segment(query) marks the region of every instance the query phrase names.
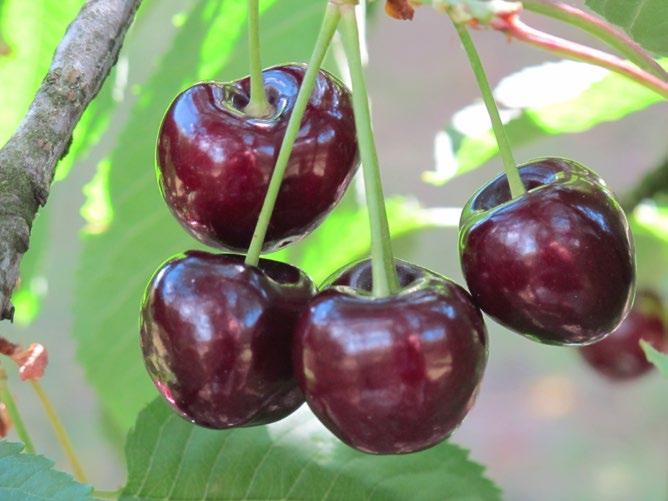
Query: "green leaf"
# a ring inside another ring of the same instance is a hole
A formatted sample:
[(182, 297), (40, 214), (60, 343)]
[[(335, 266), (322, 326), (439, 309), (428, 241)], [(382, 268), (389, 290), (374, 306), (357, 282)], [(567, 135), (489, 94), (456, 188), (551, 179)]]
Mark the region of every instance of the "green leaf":
[[(526, 68), (502, 80), (496, 88), (495, 93), (511, 144), (515, 148), (535, 141), (548, 135), (583, 132), (601, 123), (618, 120), (627, 115), (663, 101), (659, 95), (621, 76), (591, 65), (569, 61), (559, 61)], [(498, 149), (484, 105), (480, 103), (468, 107), (455, 114), (449, 126), (437, 134), (435, 142), (436, 169), (423, 173), (424, 180), (433, 184), (441, 185), (458, 175), (474, 170), (498, 154)], [(668, 63), (667, 59), (662, 61), (664, 65)]]
[(0, 441), (0, 498), (4, 501), (23, 501), (52, 500), (73, 501), (94, 499), (90, 496), (92, 487), (78, 483), (69, 475), (52, 469), (54, 463), (41, 456), (22, 453), (23, 445), (4, 441)]
[(141, 413), (126, 445), (128, 482), (121, 495), (121, 500), (178, 499), (221, 500), (232, 499), (384, 500), (500, 500), (500, 491), (484, 474), (483, 468), (469, 459), (467, 451), (447, 442), (423, 452), (400, 456), (375, 456), (363, 454), (343, 445), (320, 425), (305, 407), (285, 420), (269, 426), (217, 431), (197, 427), (176, 416), (160, 398)]
[(668, 378), (668, 354), (657, 351), (654, 347), (644, 340), (640, 340), (640, 344), (648, 360), (657, 367), (660, 372), (664, 377)]
[(649, 51), (664, 56), (668, 56), (668, 3), (664, 0), (586, 0), (586, 5), (612, 23), (621, 27), (636, 41)]
[[(138, 319), (140, 300), (149, 277), (162, 261), (175, 253), (198, 246), (181, 228), (168, 211), (159, 193), (154, 173), (155, 139), (162, 116), (175, 95), (198, 79), (235, 79), (247, 73), (247, 49), (245, 31), (246, 0), (199, 0), (192, 9), (183, 13), (175, 24), (178, 30), (171, 47), (160, 61), (156, 71), (142, 89), (114, 151), (102, 165), (99, 176), (88, 190), (96, 203), (86, 205), (86, 215), (102, 214), (101, 224), (94, 227), (98, 234), (86, 235), (80, 267), (76, 276), (74, 336), (78, 342), (78, 356), (110, 417), (123, 429), (130, 428), (138, 411), (156, 394), (146, 374), (139, 348)], [(320, 0), (283, 0), (263, 3), (263, 61), (267, 66), (291, 60), (307, 60), (326, 5)], [(300, 36), (291, 36), (298, 28)]]

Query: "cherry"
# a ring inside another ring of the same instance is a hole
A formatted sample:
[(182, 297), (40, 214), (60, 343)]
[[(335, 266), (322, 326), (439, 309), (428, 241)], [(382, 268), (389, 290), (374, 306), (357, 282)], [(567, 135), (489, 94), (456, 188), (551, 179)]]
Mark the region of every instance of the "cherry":
[(580, 348), (579, 351), (586, 361), (601, 374), (613, 380), (625, 380), (634, 379), (648, 372), (654, 367), (647, 359), (639, 343), (642, 338), (659, 351), (668, 352), (668, 333), (664, 319), (664, 312), (661, 301), (655, 293), (647, 290), (642, 290), (637, 293), (634, 305), (629, 314), (619, 327), (603, 340), (597, 343)]
[(537, 159), (518, 168), (527, 191), (524, 195), (511, 200), (506, 175), (500, 175), (481, 188), (466, 204), (460, 222), (460, 255), (464, 275), (474, 300), (482, 310), (504, 325), (539, 342), (561, 345), (581, 345), (597, 341), (616, 328), (626, 315), (632, 302), (635, 281), (634, 250), (625, 214), (604, 182), (595, 173), (574, 161), (557, 158)]
[[(291, 113), (306, 69), (303, 64), (272, 67), (263, 72), (264, 83), (273, 111), (265, 118), (251, 118), (243, 110), (249, 101), (250, 83), (249, 78), (229, 83), (205, 82), (196, 84), (177, 96), (164, 117), (157, 144), (158, 178), (162, 193), (170, 209), (182, 225), (195, 237), (206, 244), (234, 250), (246, 250), (250, 242)], [(280, 190), (264, 243), (264, 251), (276, 249), (305, 236), (319, 224), (341, 198), (358, 165), (358, 154), (350, 91), (332, 75), (321, 69), (304, 116)]]
[(244, 264), (242, 256), (213, 254), (197, 251), (189, 251), (168, 261), (160, 267), (151, 279), (144, 298), (141, 317), (141, 343), (147, 370), (159, 391), (179, 414), (194, 423), (211, 428), (258, 425), (279, 420), (299, 408), (304, 399), (292, 374), (291, 352), (292, 336), (298, 316), (315, 292), (313, 284), (303, 272), (289, 265), (264, 259), (255, 267)]
[(368, 260), (344, 268), (331, 279), (332, 285), (314, 298), (300, 319), (294, 339), (294, 360), (295, 374), (312, 410), (327, 427), (345, 443), (364, 452), (377, 454), (408, 453), (428, 448), (447, 438), (462, 420), (474, 402), (487, 360), (487, 335), (481, 314), (465, 290), (444, 277), (415, 265), (397, 261), (397, 270), (402, 288), (397, 295), (379, 298), (371, 296), (371, 266)]

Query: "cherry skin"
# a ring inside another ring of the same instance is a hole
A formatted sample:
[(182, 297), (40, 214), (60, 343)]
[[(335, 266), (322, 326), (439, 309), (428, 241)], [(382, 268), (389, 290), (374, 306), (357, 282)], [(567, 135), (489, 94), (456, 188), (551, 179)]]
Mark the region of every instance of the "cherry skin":
[(447, 438), (460, 423), (474, 403), (487, 360), (487, 335), (481, 314), (465, 290), (444, 277), (415, 265), (396, 261), (402, 289), (394, 296), (379, 298), (371, 297), (371, 268), (368, 260), (343, 269), (332, 278), (332, 285), (313, 298), (300, 320), (294, 339), (294, 360), (295, 374), (312, 410), (328, 429), (350, 446), (367, 453), (380, 454), (410, 453), (433, 446)]
[[(205, 82), (196, 84), (177, 96), (164, 117), (157, 142), (158, 181), (165, 200), (178, 221), (196, 238), (207, 245), (234, 250), (246, 250), (250, 242), (293, 107), (307, 67), (293, 64), (271, 68), (263, 72), (264, 83), (273, 111), (265, 118), (252, 118), (242, 111), (249, 101), (250, 83), (249, 78), (229, 83)], [(264, 251), (274, 250), (305, 236), (318, 225), (342, 197), (358, 165), (358, 152), (350, 91), (332, 75), (321, 70), (304, 116), (283, 180), (264, 243)]]
[(596, 342), (616, 328), (627, 314), (633, 298), (635, 283), (634, 251), (626, 216), (605, 183), (592, 171), (574, 161), (557, 158), (537, 159), (518, 168), (526, 189), (526, 194), (511, 200), (506, 175), (498, 176), (475, 193), (465, 206), (461, 217), (459, 247), (463, 272), (474, 300), (483, 311), (505, 326), (536, 341), (558, 345), (582, 345)]
[(315, 291), (313, 284), (303, 272), (289, 265), (269, 260), (261, 260), (258, 267), (245, 265), (241, 255), (218, 255), (197, 251), (191, 251), (171, 259), (161, 266), (151, 279), (144, 298), (141, 315), (141, 345), (147, 369), (157, 388), (174, 409), (184, 418), (199, 425), (216, 429), (264, 424), (281, 419), (297, 409), (305, 401), (292, 374), (291, 351), (293, 331), (299, 315)]
[(631, 380), (639, 377), (650, 371), (654, 366), (647, 359), (639, 343), (642, 338), (660, 352), (668, 352), (668, 333), (664, 319), (664, 312), (661, 301), (657, 295), (650, 291), (644, 290), (639, 290), (636, 296), (634, 305), (629, 314), (619, 327), (603, 340), (597, 343), (579, 348), (579, 352), (587, 363), (599, 373), (612, 380)]

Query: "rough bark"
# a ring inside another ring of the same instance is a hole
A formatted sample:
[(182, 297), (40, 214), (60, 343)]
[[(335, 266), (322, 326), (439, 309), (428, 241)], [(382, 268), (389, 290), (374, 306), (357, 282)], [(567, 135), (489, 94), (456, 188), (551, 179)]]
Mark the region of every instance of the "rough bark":
[(116, 61), (125, 35), (142, 0), (88, 0), (69, 27), (56, 50), (50, 67), (27, 113), (14, 134), (0, 151), (0, 319), (11, 319), (13, 315), (11, 295), (17, 283), (21, 258), (28, 248), (31, 226), (38, 209), (46, 203), (56, 164), (67, 152), (74, 129), (86, 107), (96, 95)]

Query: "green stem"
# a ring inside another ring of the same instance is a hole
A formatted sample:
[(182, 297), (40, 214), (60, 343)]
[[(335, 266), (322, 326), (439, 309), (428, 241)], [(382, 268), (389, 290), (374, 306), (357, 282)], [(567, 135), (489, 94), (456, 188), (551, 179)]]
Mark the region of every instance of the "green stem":
[(453, 23), (459, 35), (462, 44), (466, 52), (480, 89), (482, 97), (490, 117), (494, 134), (496, 138), (506, 174), (509, 182), (511, 194), (513, 198), (518, 197), (525, 193), (525, 188), (523, 184), (513, 156), (511, 146), (507, 136), (489, 83), (481, 61), (474, 44), (465, 25), (460, 23)]
[(611, 25), (594, 15), (560, 1), (550, 0), (523, 0), (522, 3), (525, 9), (531, 11), (554, 18), (576, 27), (596, 37), (617, 51), (640, 68), (663, 80), (668, 80), (668, 74), (644, 49), (621, 30)]
[(8, 386), (6, 373), (0, 365), (0, 399), (5, 405), (14, 426), (20, 439), (24, 444), (26, 453), (35, 454), (35, 449), (25, 424), (21, 416), (15, 401)]
[(41, 403), (54, 430), (57, 440), (61, 446), (71, 465), (75, 478), (82, 483), (88, 483), (82, 467), (78, 459), (69, 436), (62, 423), (54, 407), (40, 383), (36, 380), (31, 380), (30, 382)]
[(269, 184), (248, 251), (245, 261), (249, 265), (257, 266), (268, 227), (285, 171), (287, 167), (294, 143), (300, 130), (302, 119), (313, 90), (321, 66), (341, 16), (336, 5), (328, 3), (325, 14), (315, 46), (292, 111)]
[(381, 180), (379, 164), (370, 115), (368, 96), (361, 58), (357, 22), (353, 5), (344, 4), (340, 6), (342, 18), (342, 39), (353, 86), (353, 105), (357, 135), (363, 169), (365, 191), (370, 223), (373, 295), (377, 297), (392, 295), (399, 287), (395, 266)]
[(264, 86), (262, 71), (259, 28), (259, 0), (248, 0), (248, 32), (250, 75), (250, 99), (249, 104), (245, 107), (245, 112), (252, 117), (261, 117), (269, 115), (271, 111), (271, 106), (268, 101)]

